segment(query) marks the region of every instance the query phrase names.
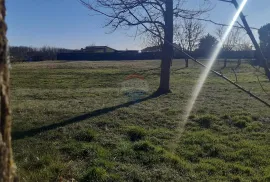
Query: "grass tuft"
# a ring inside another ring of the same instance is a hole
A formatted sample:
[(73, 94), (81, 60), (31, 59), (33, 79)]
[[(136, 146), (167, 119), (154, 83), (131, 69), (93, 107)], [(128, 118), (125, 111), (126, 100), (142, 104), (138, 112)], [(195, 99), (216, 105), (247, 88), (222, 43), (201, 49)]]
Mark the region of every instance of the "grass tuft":
[(97, 136), (97, 132), (91, 129), (89, 129), (85, 131), (80, 131), (78, 132), (80, 133), (76, 134), (75, 139), (78, 141), (92, 142)]
[(246, 131), (250, 132), (254, 131), (252, 132), (259, 132), (262, 128), (263, 124), (262, 126), (262, 123), (258, 122), (254, 122), (250, 123), (246, 128)]
[(203, 128), (210, 128), (215, 121), (218, 121), (219, 118), (218, 117), (214, 115), (209, 115), (209, 114), (207, 115), (203, 115), (195, 118), (195, 121)]
[(104, 182), (108, 180), (109, 176), (107, 173), (107, 172), (104, 168), (98, 167), (93, 167), (89, 169), (86, 174), (81, 181), (84, 182)]
[(234, 126), (239, 128), (242, 129), (248, 126), (248, 124), (249, 124), (253, 121), (252, 118), (253, 117), (247, 116), (243, 116), (239, 115), (241, 116), (234, 116), (232, 119), (232, 123)]
[(141, 151), (148, 152), (153, 151), (155, 150), (155, 146), (153, 145), (148, 141), (138, 141), (140, 142), (136, 142), (133, 147), (135, 151)]
[(144, 139), (146, 135), (146, 133), (145, 129), (142, 128), (137, 126), (133, 126), (135, 127), (130, 127), (127, 132), (128, 138), (129, 136), (130, 141), (138, 141)]

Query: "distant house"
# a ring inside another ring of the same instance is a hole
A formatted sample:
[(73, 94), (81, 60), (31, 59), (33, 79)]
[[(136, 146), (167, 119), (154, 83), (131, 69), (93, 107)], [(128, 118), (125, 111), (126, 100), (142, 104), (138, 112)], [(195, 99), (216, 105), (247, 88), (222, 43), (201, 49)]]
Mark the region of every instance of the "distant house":
[(107, 46), (88, 46), (86, 47), (81, 49), (80, 52), (91, 53), (112, 53), (118, 51), (114, 49)]
[[(141, 50), (141, 52), (161, 52), (162, 48), (161, 46), (149, 46), (151, 47), (147, 47)], [(178, 44), (174, 43), (173, 45), (174, 49), (174, 52), (178, 52), (182, 50), (181, 46), (179, 45), (181, 44)]]
[(115, 52), (118, 52), (116, 53), (130, 54), (137, 54), (140, 52), (137, 50), (119, 50)]
[[(141, 55), (138, 50), (117, 50), (107, 46), (88, 46), (86, 47), (81, 49), (68, 52), (59, 52), (57, 55), (57, 59), (60, 60), (91, 60), (95, 61), (100, 60), (134, 60), (145, 59), (140, 57)], [(147, 58), (148, 59), (149, 55)]]
[(141, 52), (160, 52), (161, 51), (161, 47), (159, 46), (149, 46), (151, 47), (147, 47), (141, 50)]

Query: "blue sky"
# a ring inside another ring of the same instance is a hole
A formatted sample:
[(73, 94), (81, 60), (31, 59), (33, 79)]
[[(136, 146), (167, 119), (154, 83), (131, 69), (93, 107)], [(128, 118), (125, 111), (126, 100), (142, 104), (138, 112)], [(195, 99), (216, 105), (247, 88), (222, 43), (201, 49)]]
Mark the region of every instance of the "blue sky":
[[(45, 45), (66, 48), (79, 49), (91, 44), (100, 45), (106, 45), (118, 49), (140, 49), (145, 47), (144, 41), (140, 38), (135, 39), (131, 37), (132, 33), (124, 30), (119, 30), (111, 34), (108, 33), (110, 29), (108, 28), (102, 28), (106, 19), (101, 16), (90, 16), (91, 13), (76, 0), (7, 0), (7, 9), (8, 37), (10, 45), (20, 45), (41, 47)], [(248, 3), (244, 10), (244, 12), (251, 26), (258, 27), (270, 22), (270, 0), (248, 0)], [(211, 0), (216, 5), (215, 9), (208, 13), (209, 15), (209, 19), (223, 23), (228, 23), (232, 17), (235, 10), (233, 6), (229, 4), (220, 2), (217, 3), (217, 0)], [(206, 32), (212, 33), (215, 28), (212, 24), (206, 24)], [(199, 0), (187, 0), (190, 2), (196, 4)]]

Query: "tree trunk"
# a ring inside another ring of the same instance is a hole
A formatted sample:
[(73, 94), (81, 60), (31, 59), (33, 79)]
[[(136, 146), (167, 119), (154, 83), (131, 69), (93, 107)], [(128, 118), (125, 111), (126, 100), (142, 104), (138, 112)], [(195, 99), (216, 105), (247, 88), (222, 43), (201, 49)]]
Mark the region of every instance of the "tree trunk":
[(226, 68), (227, 66), (227, 60), (229, 59), (225, 58), (223, 62), (223, 67), (220, 68), (220, 71)]
[(240, 60), (242, 59), (238, 59), (237, 65), (235, 69), (238, 69), (240, 66), (242, 61)]
[(170, 92), (170, 69), (172, 61), (173, 55), (173, 0), (166, 0), (165, 3), (166, 9), (164, 17), (165, 22), (164, 35), (164, 43), (162, 49), (161, 71), (160, 78), (160, 82), (159, 89), (156, 91), (160, 94), (162, 94)]
[[(265, 71), (265, 74), (268, 78), (270, 81), (270, 72), (267, 59), (264, 56), (261, 50), (259, 45), (256, 40), (249, 26), (243, 13), (241, 11), (240, 16), (240, 17), (242, 21), (246, 31), (250, 38), (256, 50), (256, 54), (259, 60), (260, 64), (262, 64), (263, 67)], [(237, 10), (239, 7), (238, 2), (236, 0), (232, 0), (232, 2), (234, 5)]]
[(0, 94), (1, 100), (0, 98), (1, 103), (0, 116), (0, 182), (10, 182), (14, 181), (14, 164), (12, 159), (11, 136), (11, 115), (9, 95), (9, 69), (7, 57), (7, 42), (6, 35), (7, 27), (5, 21), (6, 10), (5, 5), (5, 0), (0, 0)]
[(226, 68), (227, 66), (227, 59), (224, 59), (224, 63), (223, 68)]
[(187, 68), (189, 65), (189, 59), (185, 59), (185, 67)]

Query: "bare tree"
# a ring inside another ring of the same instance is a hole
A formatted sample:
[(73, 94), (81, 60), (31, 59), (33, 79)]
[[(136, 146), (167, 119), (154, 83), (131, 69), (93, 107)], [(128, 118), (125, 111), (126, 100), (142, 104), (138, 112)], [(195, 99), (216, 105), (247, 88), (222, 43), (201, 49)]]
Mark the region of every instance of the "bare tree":
[[(248, 39), (244, 38), (240, 40), (240, 42), (236, 48), (236, 51), (242, 51), (240, 52), (245, 51), (251, 52), (250, 53), (251, 56), (252, 54), (252, 44)], [(236, 65), (235, 69), (238, 69), (240, 66), (242, 62), (242, 58), (239, 58), (237, 62), (237, 67)]]
[[(160, 81), (159, 89), (156, 91), (159, 93), (166, 93), (170, 91), (170, 69), (173, 56), (173, 35), (174, 17), (181, 18), (190, 18), (198, 16), (207, 11), (211, 9), (208, 3), (200, 5), (197, 9), (188, 9), (184, 7), (186, 0), (127, 0), (129, 1), (121, 0), (78, 0), (90, 10), (107, 17), (108, 21), (105, 26), (109, 26), (113, 28), (113, 31), (119, 28), (135, 28), (138, 35), (145, 34), (143, 33), (149, 32), (158, 37), (162, 40), (162, 51)], [(209, 0), (203, 0), (206, 2)]]
[(158, 51), (158, 52), (162, 50), (163, 40), (161, 38), (150, 32), (146, 32), (143, 37), (142, 37), (144, 41), (144, 46), (145, 44), (146, 48), (152, 48), (156, 51)]
[[(180, 44), (182, 49), (186, 51), (194, 51), (198, 46), (199, 42), (202, 37), (204, 32), (204, 28), (202, 24), (197, 20), (191, 19), (183, 19), (182, 23), (180, 25), (176, 25), (175, 28), (175, 38), (178, 44), (179, 43)], [(188, 59), (185, 59), (185, 62), (187, 68), (188, 66)]]
[(251, 42), (245, 39), (244, 40), (243, 39), (237, 47), (236, 50), (239, 51), (252, 51), (252, 49), (253, 47)]
[[(237, 50), (238, 46), (240, 45), (242, 37), (242, 29), (238, 28), (233, 28), (231, 32), (229, 34), (225, 42), (222, 47), (223, 51), (228, 51)], [(224, 33), (225, 33), (226, 28), (223, 26), (219, 26), (216, 30), (216, 37), (217, 37), (220, 42), (222, 38)], [(222, 69), (226, 68), (227, 64), (228, 58), (225, 58), (224, 60), (224, 64), (222, 68), (220, 69)]]
[[(241, 29), (238, 28), (234, 28), (229, 34), (224, 44), (223, 45), (223, 50), (228, 51), (235, 50), (237, 48), (241, 41)], [(223, 35), (224, 34), (226, 29), (225, 28), (224, 26), (221, 26), (216, 29), (216, 35), (219, 41), (222, 39)]]

